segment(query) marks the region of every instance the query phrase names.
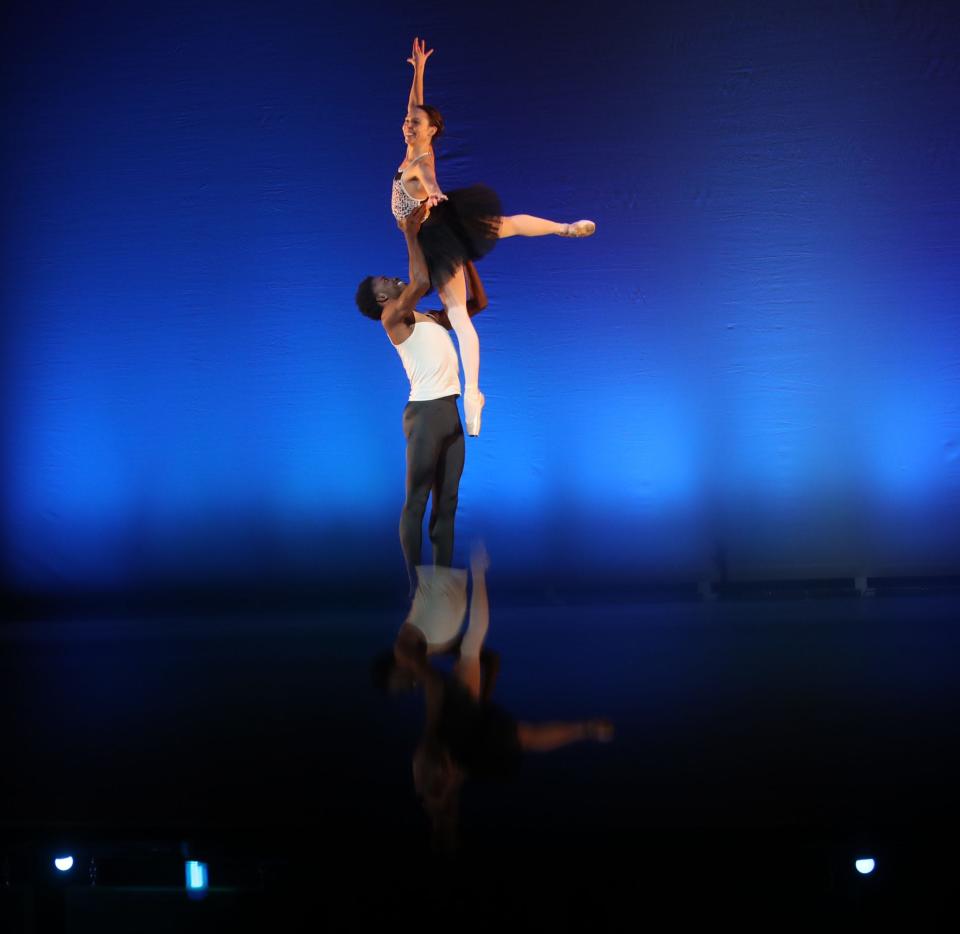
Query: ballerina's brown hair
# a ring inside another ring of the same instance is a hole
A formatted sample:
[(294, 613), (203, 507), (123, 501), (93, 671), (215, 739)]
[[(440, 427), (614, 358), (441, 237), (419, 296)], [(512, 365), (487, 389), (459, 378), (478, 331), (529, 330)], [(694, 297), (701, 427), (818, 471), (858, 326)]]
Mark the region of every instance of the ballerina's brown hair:
[(441, 136), (444, 130), (444, 121), (442, 116), (438, 109), (430, 105), (425, 104), (415, 105), (426, 114), (429, 125), (436, 129), (433, 139), (436, 140)]

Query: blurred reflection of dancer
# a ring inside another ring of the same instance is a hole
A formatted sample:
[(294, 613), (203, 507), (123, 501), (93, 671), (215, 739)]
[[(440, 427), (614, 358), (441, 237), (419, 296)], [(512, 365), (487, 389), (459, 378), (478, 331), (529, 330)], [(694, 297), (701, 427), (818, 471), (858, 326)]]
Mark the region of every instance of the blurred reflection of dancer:
[[(461, 638), (457, 638), (465, 602), (465, 578), (454, 577), (453, 569), (439, 569), (445, 585), (423, 590), (424, 598), (399, 629), (393, 651), (378, 658), (374, 664), (374, 680), (379, 688), (393, 694), (422, 687), (427, 707), (424, 730), (413, 757), (413, 775), (416, 792), (431, 822), (433, 847), (449, 852), (457, 849), (460, 790), (466, 778), (507, 779), (517, 775), (524, 752), (548, 752), (579, 741), (609, 742), (613, 736), (613, 724), (603, 719), (539, 723), (517, 722), (505, 710), (490, 702), (500, 663), (497, 655), (483, 648), (489, 625), (489, 609), (485, 575), (490, 562), (481, 544), (474, 548), (470, 565), (473, 579), (468, 626)], [(456, 658), (452, 677), (446, 676), (429, 662), (430, 657), (449, 652)]]
[[(456, 401), (461, 392), (457, 355), (448, 333), (451, 327), (444, 312), (421, 313), (415, 306), (429, 289), (429, 277), (422, 250), (417, 238), (426, 210), (421, 207), (402, 220), (409, 257), (409, 281), (381, 276), (368, 276), (359, 285), (355, 299), (362, 314), (380, 322), (401, 359), (411, 387), (403, 418), (403, 428), (406, 439), (406, 494), (399, 527), (401, 546), (406, 564), (411, 598), (416, 586), (415, 568), (421, 561), (423, 520), (428, 499), (433, 495), (429, 527), (434, 566), (450, 566), (453, 556), (455, 515), (458, 503), (459, 485), (464, 465), (464, 436)], [(466, 310), (473, 316), (487, 306), (487, 297), (472, 262), (465, 266), (471, 294)]]

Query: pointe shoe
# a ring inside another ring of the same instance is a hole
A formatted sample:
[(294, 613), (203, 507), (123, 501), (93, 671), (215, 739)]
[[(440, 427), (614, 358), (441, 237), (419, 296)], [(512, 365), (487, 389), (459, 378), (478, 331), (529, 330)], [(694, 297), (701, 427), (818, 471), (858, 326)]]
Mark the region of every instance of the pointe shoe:
[(581, 238), (590, 236), (596, 231), (596, 225), (593, 221), (584, 219), (566, 225), (566, 230), (560, 236), (575, 238)]
[(482, 410), (485, 404), (485, 396), (476, 388), (467, 388), (463, 397), (467, 434), (473, 437), (479, 436), (481, 426), (481, 418)]

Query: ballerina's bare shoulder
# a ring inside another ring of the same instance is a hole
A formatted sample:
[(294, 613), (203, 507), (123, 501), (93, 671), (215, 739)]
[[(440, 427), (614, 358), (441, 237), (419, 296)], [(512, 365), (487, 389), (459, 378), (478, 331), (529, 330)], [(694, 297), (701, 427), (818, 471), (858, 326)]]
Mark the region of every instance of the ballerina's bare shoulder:
[(397, 170), (401, 173), (400, 180), (402, 185), (409, 197), (415, 200), (422, 201), (427, 197), (427, 192), (420, 175), (420, 167), (426, 162), (432, 170), (433, 162), (433, 156), (427, 158), (415, 163), (406, 159)]

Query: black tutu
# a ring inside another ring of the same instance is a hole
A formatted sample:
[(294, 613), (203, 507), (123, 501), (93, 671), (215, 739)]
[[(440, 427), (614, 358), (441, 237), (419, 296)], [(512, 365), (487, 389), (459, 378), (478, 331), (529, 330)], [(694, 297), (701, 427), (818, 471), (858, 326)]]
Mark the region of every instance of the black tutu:
[(466, 261), (478, 261), (492, 250), (498, 239), (502, 215), (501, 203), (495, 191), (483, 185), (474, 185), (469, 187), (446, 192), (447, 199), (431, 209), (428, 219), (421, 227), (418, 239), (426, 260), (433, 289), (441, 289)]
[(517, 723), (506, 711), (494, 704), (476, 702), (463, 687), (451, 680), (447, 682), (437, 733), (438, 739), (448, 750), (451, 756), (470, 776), (480, 779), (512, 779), (519, 773), (522, 760), (522, 751), (519, 740)]

